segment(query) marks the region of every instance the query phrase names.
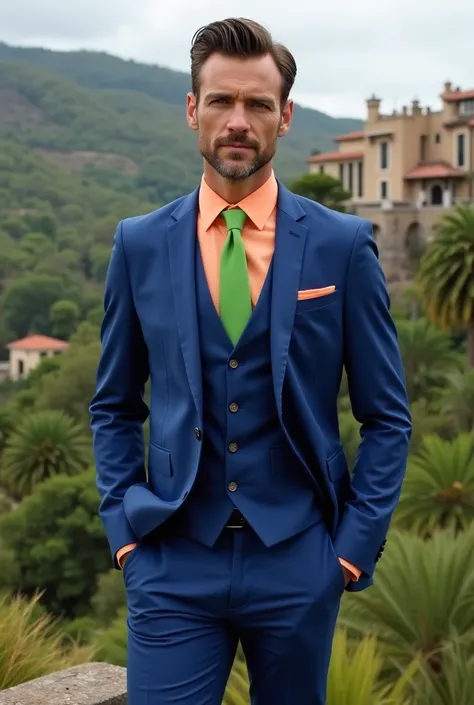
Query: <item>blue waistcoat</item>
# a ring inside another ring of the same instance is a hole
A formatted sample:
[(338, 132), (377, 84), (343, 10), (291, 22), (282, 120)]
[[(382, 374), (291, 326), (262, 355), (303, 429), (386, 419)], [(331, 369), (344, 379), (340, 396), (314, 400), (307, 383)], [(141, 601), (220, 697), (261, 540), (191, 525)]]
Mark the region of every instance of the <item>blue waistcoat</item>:
[(322, 518), (310, 479), (291, 448), (281, 428), (274, 399), (270, 355), (270, 310), (273, 268), (271, 264), (260, 296), (245, 330), (235, 347), (231, 343), (213, 303), (207, 283), (199, 247), (196, 243), (195, 272), (196, 292), (203, 387), (204, 424), (202, 453), (195, 483), (182, 509), (186, 534), (211, 547), (223, 529), (234, 507), (238, 508), (264, 543), (269, 546), (294, 536)]

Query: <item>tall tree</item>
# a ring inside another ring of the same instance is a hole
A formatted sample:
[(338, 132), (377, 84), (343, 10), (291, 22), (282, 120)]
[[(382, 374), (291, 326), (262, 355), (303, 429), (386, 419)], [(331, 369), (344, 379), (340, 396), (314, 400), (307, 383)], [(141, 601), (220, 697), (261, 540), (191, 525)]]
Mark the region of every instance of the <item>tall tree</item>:
[(462, 205), (456, 207), (442, 218), (437, 227), (437, 231), (434, 239), (421, 259), (418, 274), (418, 280), (420, 284), (422, 301), (427, 314), (431, 319), (444, 327), (454, 329), (467, 328), (468, 336), (468, 367), (474, 367), (474, 208)]

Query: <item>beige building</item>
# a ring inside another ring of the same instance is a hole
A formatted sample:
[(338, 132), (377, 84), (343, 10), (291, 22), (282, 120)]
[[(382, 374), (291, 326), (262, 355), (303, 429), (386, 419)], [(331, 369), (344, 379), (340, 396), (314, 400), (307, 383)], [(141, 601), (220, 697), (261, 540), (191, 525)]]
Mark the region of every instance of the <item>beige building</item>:
[(12, 342), (7, 345), (10, 354), (9, 359), (9, 378), (15, 381), (26, 378), (32, 370), (36, 367), (43, 357), (51, 357), (67, 350), (69, 346), (67, 342), (57, 339), (42, 335), (30, 335), (25, 338)]
[(367, 100), (367, 116), (363, 130), (336, 137), (337, 150), (312, 156), (307, 159), (310, 173), (325, 173), (337, 178), (352, 195), (349, 207), (359, 215), (372, 221), (376, 239), (380, 241), (381, 258), (389, 280), (393, 283), (400, 282), (409, 276), (411, 254), (423, 247), (433, 234), (433, 228), (440, 216), (455, 204), (474, 202), (474, 90), (462, 90), (446, 82), (441, 97), (441, 109), (437, 111), (421, 107), (416, 99), (410, 106), (389, 114), (382, 114), (380, 98), (372, 97)]

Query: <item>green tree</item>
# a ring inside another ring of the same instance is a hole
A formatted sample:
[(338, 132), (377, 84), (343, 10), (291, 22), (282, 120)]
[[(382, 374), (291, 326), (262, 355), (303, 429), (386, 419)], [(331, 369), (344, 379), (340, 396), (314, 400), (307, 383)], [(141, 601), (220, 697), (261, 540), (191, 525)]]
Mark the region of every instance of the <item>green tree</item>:
[(418, 276), (423, 304), (429, 317), (441, 326), (453, 329), (468, 328), (468, 367), (474, 367), (474, 208), (466, 206), (457, 206), (443, 217), (438, 225), (435, 237), (420, 261)]
[(79, 306), (74, 301), (60, 300), (53, 304), (50, 311), (50, 319), (52, 332), (53, 336), (57, 337), (64, 340), (68, 340), (77, 327), (80, 316)]
[(31, 414), (22, 419), (17, 428), (7, 439), (2, 459), (1, 480), (14, 497), (22, 497), (31, 493), (35, 487), (49, 477), (60, 474), (71, 475), (76, 474), (85, 468), (90, 460), (90, 450), (88, 440), (83, 428), (61, 412), (55, 411), (44, 411)]
[(19, 588), (24, 595), (31, 596), (38, 590), (42, 593), (41, 602), (49, 612), (71, 618), (89, 615), (91, 597), (96, 593), (98, 577), (111, 567), (111, 556), (98, 513), (99, 498), (95, 483), (95, 468), (91, 469), (72, 477), (60, 475), (43, 482), (32, 495), (24, 499), (16, 509), (0, 519), (0, 535), (14, 553), (16, 562), (20, 569)]
[(307, 174), (294, 181), (290, 186), (290, 190), (297, 194), (318, 202), (334, 210), (345, 211), (345, 203), (351, 198), (351, 194), (344, 190), (340, 181), (326, 174)]
[(411, 402), (431, 396), (435, 388), (442, 388), (446, 379), (446, 373), (459, 366), (459, 357), (453, 349), (452, 343), (449, 333), (435, 325), (423, 317), (415, 320), (399, 320), (397, 324), (398, 338), (404, 366), (408, 396)]
[(51, 331), (50, 318), (50, 309), (55, 302), (64, 298), (64, 283), (60, 278), (47, 275), (33, 274), (28, 274), (13, 282), (6, 292), (4, 303), (4, 314), (7, 327), (19, 338), (26, 336), (30, 332), (36, 332), (49, 335)]

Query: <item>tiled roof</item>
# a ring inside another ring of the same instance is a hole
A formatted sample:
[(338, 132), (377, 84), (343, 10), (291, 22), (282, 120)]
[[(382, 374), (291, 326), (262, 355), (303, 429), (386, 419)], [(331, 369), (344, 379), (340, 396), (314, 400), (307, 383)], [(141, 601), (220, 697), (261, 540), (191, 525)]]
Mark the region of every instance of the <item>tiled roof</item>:
[(405, 179), (421, 179), (457, 177), (463, 177), (467, 175), (465, 173), (455, 168), (447, 162), (441, 161), (420, 164), (406, 174)]
[(65, 350), (69, 347), (68, 343), (62, 340), (42, 335), (32, 334), (22, 339), (12, 342), (7, 345), (8, 349), (13, 350), (38, 351), (49, 351), (47, 350), (60, 351)]
[(364, 131), (355, 131), (338, 136), (333, 140), (337, 143), (350, 141), (359, 140), (364, 138)]
[(447, 93), (443, 93), (442, 98), (447, 102), (456, 102), (462, 100), (474, 99), (474, 89), (463, 91), (454, 91)]
[(309, 163), (318, 163), (335, 162), (346, 161), (359, 160), (363, 159), (364, 155), (363, 151), (353, 152), (343, 152), (335, 151), (333, 152), (328, 152), (315, 155), (308, 157), (306, 161)]

